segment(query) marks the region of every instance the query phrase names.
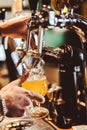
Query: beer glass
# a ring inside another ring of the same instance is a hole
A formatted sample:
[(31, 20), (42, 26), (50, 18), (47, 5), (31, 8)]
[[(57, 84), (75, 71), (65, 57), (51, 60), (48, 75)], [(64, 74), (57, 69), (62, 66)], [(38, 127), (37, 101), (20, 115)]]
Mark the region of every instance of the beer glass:
[[(47, 93), (48, 88), (48, 84), (45, 73), (43, 67), (44, 62), (42, 58), (37, 55), (39, 54), (37, 54), (32, 51), (30, 52), (28, 52), (27, 55), (26, 54), (22, 61), (23, 71), (23, 72), (28, 71), (30, 71), (30, 74), (26, 81), (22, 84), (22, 87), (26, 89), (30, 90), (42, 95), (43, 96), (45, 96)], [(48, 109), (44, 108), (45, 107), (40, 107), (40, 103), (39, 103), (36, 101), (34, 101), (35, 107), (34, 105), (29, 108), (28, 107), (28, 111), (29, 115), (33, 116), (31, 117), (42, 118), (48, 115), (49, 112)]]

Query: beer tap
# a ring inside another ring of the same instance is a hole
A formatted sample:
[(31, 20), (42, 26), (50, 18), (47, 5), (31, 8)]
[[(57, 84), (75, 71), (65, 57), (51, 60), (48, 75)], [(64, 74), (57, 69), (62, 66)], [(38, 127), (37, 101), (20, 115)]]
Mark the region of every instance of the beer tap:
[[(59, 83), (56, 85), (61, 87), (61, 93), (59, 89), (57, 89), (53, 90), (53, 96), (54, 96), (51, 102), (55, 104), (55, 108), (57, 112), (57, 125), (62, 128), (68, 128), (72, 126), (70, 125), (84, 123), (87, 121), (86, 117), (86, 102), (84, 97), (81, 102), (80, 98), (86, 96), (85, 92), (84, 94), (85, 88), (85, 79), (84, 74), (85, 64), (85, 60), (83, 44), (82, 36), (77, 32), (76, 27), (79, 29), (78, 23), (84, 24), (85, 26), (87, 25), (87, 21), (83, 18), (76, 14), (75, 15), (73, 8), (77, 6), (74, 4), (73, 6), (73, 1), (69, 1), (67, 6), (67, 2), (66, 0), (63, 7), (59, 9), (59, 13), (55, 13), (55, 9), (54, 11), (50, 6), (51, 5), (44, 5), (42, 6), (42, 10), (39, 12), (34, 12), (29, 22), (28, 21), (29, 33), (29, 42), (27, 50), (31, 50), (32, 48), (30, 41), (31, 36), (35, 33), (37, 35), (38, 43), (37, 47), (35, 49), (37, 55), (42, 58), (45, 62), (45, 67), (50, 67), (51, 69), (56, 68), (58, 73), (57, 73), (59, 77)], [(56, 27), (62, 28), (66, 28), (73, 33), (76, 37), (74, 38), (78, 39), (75, 44), (70, 41), (72, 43), (66, 43), (66, 44), (56, 48), (51, 47), (47, 46), (44, 45), (44, 40), (45, 30), (55, 29), (54, 28)], [(82, 119), (81, 115), (81, 111), (82, 112), (84, 113), (84, 117)], [(85, 104), (82, 107), (81, 103)], [(69, 83), (67, 79), (71, 80), (69, 81)], [(77, 93), (81, 92), (79, 95)], [(58, 93), (60, 93), (59, 97)], [(78, 106), (79, 103), (79, 108)]]
[[(43, 5), (42, 8), (43, 9), (39, 12), (33, 11), (31, 17), (31, 18), (28, 23), (29, 32), (28, 36), (28, 40), (32, 39), (31, 38), (32, 32), (38, 33), (38, 51), (39, 49), (39, 47), (41, 48), (40, 49), (43, 47), (41, 47), (40, 47), (43, 42), (44, 40), (44, 31), (47, 29), (52, 29), (56, 27), (60, 27), (61, 28), (71, 25), (75, 24), (77, 21), (77, 20), (73, 14), (72, 12), (74, 11), (69, 12), (71, 11), (69, 11), (66, 16), (65, 13), (64, 15), (62, 10), (64, 9), (61, 9), (60, 13), (61, 11), (60, 15), (56, 15), (54, 11), (50, 6), (51, 5), (46, 6), (48, 5)], [(30, 41), (27, 42), (29, 45), (30, 48)], [(42, 41), (41, 43), (40, 43), (40, 38), (42, 38), (41, 42)], [(40, 45), (40, 46), (39, 46), (39, 43)], [(42, 36), (39, 36), (40, 35)], [(28, 47), (27, 48), (28, 50)]]

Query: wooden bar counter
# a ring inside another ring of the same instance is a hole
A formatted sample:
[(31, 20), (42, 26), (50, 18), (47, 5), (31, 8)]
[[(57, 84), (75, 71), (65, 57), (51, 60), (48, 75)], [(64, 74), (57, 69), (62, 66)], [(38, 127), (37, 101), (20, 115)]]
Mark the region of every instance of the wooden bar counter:
[[(47, 119), (41, 120), (43, 119), (37, 119), (23, 118), (8, 118), (6, 117), (3, 122), (0, 123), (0, 130), (87, 130), (87, 125), (74, 126), (70, 129), (60, 129), (50, 121), (45, 120)], [(26, 126), (23, 127), (24, 121), (26, 122)], [(28, 122), (33, 122), (29, 125), (28, 126)], [(17, 124), (18, 127), (16, 127), (16, 122)], [(21, 122), (21, 125), (19, 125), (20, 123), (18, 122)]]

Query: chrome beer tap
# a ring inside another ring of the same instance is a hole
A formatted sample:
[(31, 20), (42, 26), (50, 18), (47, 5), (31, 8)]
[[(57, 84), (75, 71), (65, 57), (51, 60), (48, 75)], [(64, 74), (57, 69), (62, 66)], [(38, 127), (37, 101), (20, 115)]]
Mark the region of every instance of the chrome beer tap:
[[(57, 112), (57, 117), (56, 124), (60, 127), (65, 129), (71, 127), (71, 125), (75, 125), (87, 122), (87, 117), (86, 119), (87, 113), (87, 105), (86, 101), (85, 80), (85, 61), (84, 46), (84, 42), (86, 42), (86, 38), (85, 34), (86, 30), (84, 32), (83, 29), (83, 25), (86, 29), (87, 27), (87, 23), (86, 19), (83, 18), (77, 14), (75, 14), (73, 8), (77, 6), (78, 5), (73, 4), (73, 1), (64, 1), (63, 6), (57, 11), (53, 10), (50, 6), (44, 5), (43, 6), (41, 11), (37, 13), (35, 12), (33, 16), (29, 22), (29, 30), (37, 35), (38, 43), (37, 48), (35, 48), (36, 51), (39, 56), (45, 61), (44, 68), (46, 72), (47, 76), (48, 79), (51, 84), (53, 83), (57, 83), (57, 86), (61, 86), (61, 90), (52, 88), (54, 90), (52, 91), (47, 91), (54, 94), (51, 100), (54, 105)], [(45, 31), (48, 30), (56, 28), (57, 27), (58, 27), (62, 29), (65, 28), (68, 30), (65, 34), (68, 40), (61, 46), (56, 48), (47, 46), (44, 45), (45, 40), (44, 42)], [(49, 67), (50, 69), (50, 76), (51, 74), (51, 70), (52, 72), (55, 68), (57, 73), (55, 73), (56, 77), (53, 82), (52, 79), (50, 80), (48, 72), (47, 73)], [(59, 3), (57, 1), (57, 4), (61, 4)], [(83, 112), (83, 118), (82, 116), (81, 112), (82, 114)], [(61, 98), (61, 102), (59, 102), (60, 100)], [(67, 5), (68, 2), (68, 7)], [(30, 40), (30, 35), (29, 38)], [(71, 38), (73, 39), (68, 39)], [(57, 95), (59, 94), (60, 96)]]

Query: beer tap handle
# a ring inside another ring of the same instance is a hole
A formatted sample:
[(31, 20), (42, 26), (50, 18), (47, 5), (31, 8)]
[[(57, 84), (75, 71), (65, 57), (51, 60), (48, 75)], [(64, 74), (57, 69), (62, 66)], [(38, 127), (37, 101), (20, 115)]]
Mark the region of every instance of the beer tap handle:
[(42, 51), (44, 39), (44, 27), (43, 29), (40, 25), (39, 27), (38, 38), (38, 51), (37, 49), (38, 53), (38, 54), (42, 54)]
[[(37, 32), (39, 23), (38, 20), (38, 16), (36, 12), (37, 11), (32, 11), (31, 18), (32, 19), (29, 19), (27, 26), (28, 26), (28, 30), (27, 43), (26, 51), (30, 50), (31, 48), (32, 50), (31, 38), (32, 40), (32, 35), (34, 35), (34, 32)], [(33, 44), (35, 44), (34, 41)], [(32, 45), (35, 46), (37, 45)]]

